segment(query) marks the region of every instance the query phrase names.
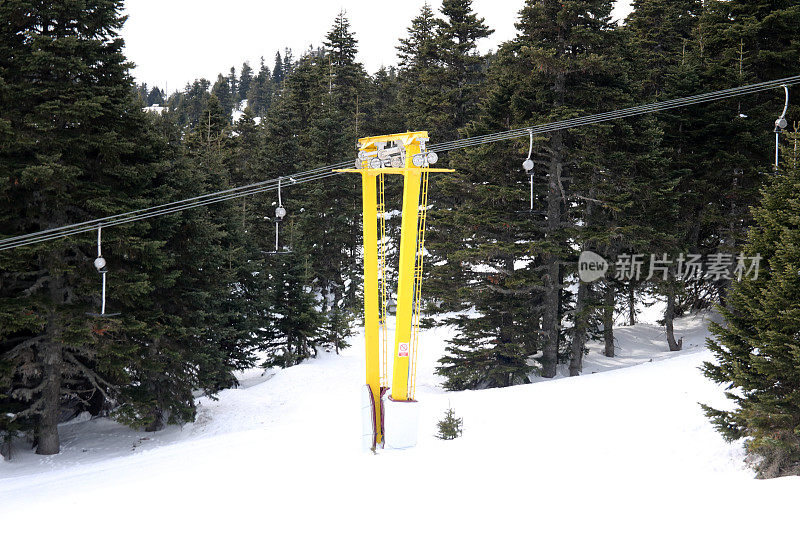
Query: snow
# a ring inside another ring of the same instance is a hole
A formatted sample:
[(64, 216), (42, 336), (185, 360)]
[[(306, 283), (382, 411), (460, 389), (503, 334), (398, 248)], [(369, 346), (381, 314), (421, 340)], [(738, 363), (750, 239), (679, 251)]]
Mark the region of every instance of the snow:
[(162, 114), (167, 111), (168, 111), (168, 107), (159, 105), (157, 104), (152, 104), (154, 105), (147, 106), (143, 108), (142, 107), (143, 111), (158, 114)]
[[(756, 480), (746, 465), (741, 443), (728, 444), (710, 427), (697, 402), (728, 406), (721, 388), (704, 378), (697, 368), (712, 356), (704, 346), (705, 316), (679, 320), (675, 333), (684, 339), (684, 351), (667, 353), (662, 327), (645, 324), (617, 329), (618, 357), (610, 360), (600, 355), (600, 345), (592, 345), (582, 377), (547, 380), (505, 389), (445, 392), (433, 370), (454, 330), (444, 327), (422, 332), (417, 394), (421, 408), (418, 446), (407, 450), (381, 450), (375, 455), (360, 451), (360, 394), (364, 375), (363, 342), (359, 334), (341, 355), (329, 353), (287, 370), (244, 372), (240, 389), (222, 391), (217, 402), (202, 397), (197, 422), (151, 434), (130, 430), (107, 419), (79, 420), (60, 427), (64, 450), (56, 456), (40, 457), (17, 445), (13, 461), (0, 463), (0, 521), (5, 531), (23, 525), (67, 531), (97, 530), (104, 526), (115, 531), (155, 531), (252, 527), (280, 531), (361, 531), (373, 526), (388, 531), (496, 531), (549, 528), (559, 531), (754, 531), (791, 530), (800, 486), (800, 479)], [(463, 437), (448, 442), (435, 439), (436, 424), (449, 404), (464, 421)]]
[[(232, 123), (235, 124), (244, 116), (244, 113), (248, 105), (248, 100), (243, 98), (232, 111), (231, 114)], [(262, 117), (258, 116), (253, 117), (254, 124), (258, 125), (261, 123)]]

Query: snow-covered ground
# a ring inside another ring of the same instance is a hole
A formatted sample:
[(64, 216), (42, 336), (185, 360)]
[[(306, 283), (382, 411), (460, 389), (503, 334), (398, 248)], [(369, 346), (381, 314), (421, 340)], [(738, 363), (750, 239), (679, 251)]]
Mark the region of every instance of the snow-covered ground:
[[(217, 402), (203, 398), (196, 423), (151, 434), (133, 431), (105, 419), (83, 420), (61, 426), (63, 450), (58, 456), (40, 457), (18, 445), (12, 462), (0, 462), (0, 532), (23, 524), (31, 531), (178, 531), (252, 527), (267, 531), (478, 531), (795, 531), (800, 478), (757, 481), (744, 463), (741, 444), (726, 444), (704, 417), (697, 402), (726, 405), (721, 389), (704, 378), (697, 367), (711, 356), (704, 346), (705, 328), (703, 316), (680, 320), (676, 335), (684, 337), (683, 352), (666, 353), (663, 328), (645, 324), (617, 329), (618, 357), (609, 361), (593, 346), (582, 377), (544, 381), (512, 388), (447, 393), (432, 371), (452, 332), (445, 327), (423, 332), (417, 394), (422, 407), (418, 447), (404, 451), (384, 450), (375, 455), (360, 451), (360, 394), (364, 371), (361, 336), (342, 355), (326, 354), (290, 369), (266, 372), (251, 370), (242, 376), (242, 388), (222, 392)], [(436, 424), (449, 404), (464, 421), (464, 436), (451, 442), (434, 438)]]

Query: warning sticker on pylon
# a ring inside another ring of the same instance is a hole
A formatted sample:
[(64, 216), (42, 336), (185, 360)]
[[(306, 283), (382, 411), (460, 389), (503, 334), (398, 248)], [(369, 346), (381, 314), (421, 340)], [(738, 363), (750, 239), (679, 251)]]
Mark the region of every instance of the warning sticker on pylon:
[(408, 357), (409, 355), (409, 343), (399, 343), (398, 352), (398, 356), (401, 357)]

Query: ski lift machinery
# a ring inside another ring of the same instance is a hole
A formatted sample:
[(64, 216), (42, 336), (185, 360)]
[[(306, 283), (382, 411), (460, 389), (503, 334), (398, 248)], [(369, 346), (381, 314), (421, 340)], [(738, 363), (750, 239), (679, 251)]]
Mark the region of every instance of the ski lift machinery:
[(777, 171), (779, 164), (779, 156), (780, 134), (784, 131), (788, 124), (788, 123), (785, 117), (788, 109), (789, 101), (789, 91), (787, 85), (782, 85), (785, 95), (785, 101), (782, 113), (775, 122), (775, 127), (774, 131), (775, 135), (775, 170)]
[[(290, 254), (291, 250), (282, 250), (280, 247), (279, 237), (280, 233), (279, 229), (282, 222), (287, 213), (287, 212), (282, 203), (281, 186), (282, 177), (279, 177), (277, 190), (278, 194), (278, 204), (275, 210), (275, 250), (267, 253), (271, 255)], [(292, 183), (294, 183), (295, 179), (289, 178)]]
[(523, 162), (522, 165), (524, 172), (528, 174), (529, 180), (530, 204), (529, 209), (525, 210), (517, 211), (517, 213), (535, 215), (546, 215), (547, 211), (534, 209), (534, 202), (535, 198), (534, 191), (534, 162), (532, 159), (534, 139), (534, 135), (533, 130), (529, 129), (528, 131), (529, 137), (529, 147), (527, 157)]
[[(429, 173), (454, 171), (450, 169), (434, 169), (429, 167), (438, 161), (437, 153), (427, 150), (428, 132), (419, 131), (359, 139), (355, 169), (340, 169), (335, 172), (360, 173), (362, 180), (365, 338), (366, 352), (366, 381), (362, 398), (363, 446), (374, 451), (379, 447), (406, 448), (414, 446), (417, 439), (418, 405), (415, 399), (416, 362), (419, 349), (419, 325), (421, 305), (421, 289)], [(388, 173), (403, 177), (403, 192), (395, 335), (393, 347), (391, 386), (388, 381), (388, 352), (386, 250), (385, 177)]]
[(101, 276), (101, 306), (100, 313), (87, 313), (87, 315), (95, 317), (111, 317), (120, 315), (120, 313), (106, 313), (106, 289), (107, 285), (106, 280), (106, 276), (108, 272), (106, 259), (102, 257), (102, 226), (98, 226), (97, 233), (97, 258), (94, 260), (93, 265)]

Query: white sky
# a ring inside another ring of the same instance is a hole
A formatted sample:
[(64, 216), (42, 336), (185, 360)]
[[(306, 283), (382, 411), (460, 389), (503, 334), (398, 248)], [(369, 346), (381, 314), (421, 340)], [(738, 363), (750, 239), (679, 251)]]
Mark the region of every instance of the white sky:
[[(121, 35), (126, 40), (126, 56), (138, 66), (132, 71), (137, 80), (173, 91), (184, 87), (187, 82), (203, 76), (213, 82), (219, 72), (227, 73), (232, 65), (238, 70), (246, 59), (256, 71), (262, 54), (271, 69), (276, 51), (291, 47), (296, 57), (311, 45), (320, 46), (338, 11), (345, 9), (359, 43), (359, 59), (370, 72), (396, 63), (396, 46), (425, 0), (410, 0), (390, 2), (366, 2), (362, 0), (213, 0), (126, 0), (125, 5), (129, 17)], [(514, 24), (524, 0), (473, 0), (474, 9), (496, 33), (481, 42), (483, 52), (515, 36)], [(614, 18), (623, 18), (630, 10), (630, 0), (618, 0)], [(438, 13), (441, 0), (430, 0), (431, 7)]]

